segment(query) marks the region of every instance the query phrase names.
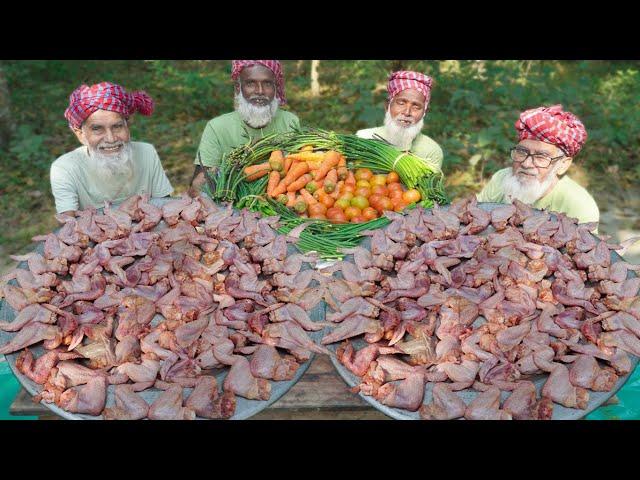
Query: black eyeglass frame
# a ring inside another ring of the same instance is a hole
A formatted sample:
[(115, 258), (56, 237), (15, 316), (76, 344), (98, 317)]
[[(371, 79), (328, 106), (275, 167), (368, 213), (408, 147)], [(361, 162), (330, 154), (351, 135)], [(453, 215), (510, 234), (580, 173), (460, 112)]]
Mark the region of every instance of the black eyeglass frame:
[[(527, 160), (527, 158), (531, 157), (535, 166), (541, 168), (546, 168), (550, 166), (554, 162), (560, 159), (567, 157), (566, 153), (557, 157), (549, 157), (547, 165), (539, 165), (535, 156), (540, 154), (535, 154), (525, 148), (519, 146), (515, 146), (510, 149), (510, 157), (514, 162), (523, 163)], [(527, 152), (526, 156), (522, 160), (518, 160), (513, 158), (514, 152), (519, 151), (523, 152), (521, 153)]]

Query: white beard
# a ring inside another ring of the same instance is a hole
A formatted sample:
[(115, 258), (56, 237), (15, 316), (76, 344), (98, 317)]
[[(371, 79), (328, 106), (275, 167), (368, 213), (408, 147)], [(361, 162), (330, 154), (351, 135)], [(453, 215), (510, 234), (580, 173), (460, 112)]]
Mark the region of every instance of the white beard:
[(548, 174), (545, 180), (541, 181), (536, 178), (527, 179), (523, 179), (514, 174), (512, 169), (508, 172), (503, 181), (503, 190), (507, 201), (512, 204), (515, 199), (527, 204), (531, 205), (544, 196), (547, 191), (557, 179), (556, 171), (562, 166), (558, 163)]
[(241, 92), (235, 94), (234, 102), (236, 110), (243, 121), (253, 128), (260, 128), (264, 127), (271, 122), (276, 113), (279, 106), (279, 101), (277, 97), (274, 97), (272, 101), (267, 105), (261, 106), (252, 105), (247, 99), (245, 99)]
[(116, 154), (108, 155), (100, 152), (99, 147), (112, 146), (103, 141), (94, 149), (88, 148), (89, 152), (89, 167), (92, 171), (102, 182), (109, 183), (129, 177), (133, 174), (132, 150), (130, 142), (117, 142), (124, 147)]
[(415, 138), (422, 130), (424, 122), (424, 116), (415, 124), (408, 126), (404, 126), (396, 121), (391, 115), (388, 108), (385, 114), (384, 124), (386, 136), (385, 139), (392, 144), (403, 150), (409, 149)]

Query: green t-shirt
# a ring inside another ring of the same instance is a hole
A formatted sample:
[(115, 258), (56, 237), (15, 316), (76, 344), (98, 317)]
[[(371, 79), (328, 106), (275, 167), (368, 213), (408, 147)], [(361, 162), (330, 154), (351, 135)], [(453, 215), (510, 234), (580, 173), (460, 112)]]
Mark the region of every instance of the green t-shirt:
[(136, 194), (148, 193), (152, 197), (163, 197), (171, 194), (173, 189), (165, 173), (155, 148), (150, 143), (136, 142), (131, 141), (133, 172), (130, 177), (114, 178), (108, 185), (93, 175), (89, 163), (89, 159), (87, 147), (83, 146), (61, 156), (52, 163), (50, 170), (50, 180), (52, 192), (58, 213), (73, 210), (84, 209), (91, 206), (99, 208), (104, 206), (104, 201), (118, 202)]
[[(258, 139), (271, 134), (288, 132), (300, 126), (299, 118), (290, 112), (278, 109), (272, 121), (263, 128), (255, 129), (249, 126), (240, 118), (239, 114), (235, 111), (219, 116), (209, 121), (204, 130), (198, 149), (203, 165), (207, 167), (212, 167), (218, 165), (222, 157), (234, 149), (246, 144), (251, 140)], [(194, 163), (200, 165), (197, 154)]]
[[(443, 152), (440, 146), (432, 139), (426, 135), (419, 133), (413, 141), (409, 148), (409, 151), (419, 157), (425, 159), (429, 163), (436, 165), (440, 170), (442, 166), (443, 156)], [(356, 132), (357, 137), (372, 139), (376, 135), (386, 139), (385, 126), (360, 130)], [(405, 150), (407, 146), (401, 146), (396, 146), (402, 150)]]
[[(572, 218), (577, 218), (579, 223), (599, 222), (599, 209), (594, 199), (584, 188), (564, 174), (550, 193), (535, 202), (532, 206), (539, 209), (561, 212)], [(502, 186), (505, 176), (511, 171), (511, 167), (497, 171), (477, 196), (478, 202), (486, 202), (507, 203)]]

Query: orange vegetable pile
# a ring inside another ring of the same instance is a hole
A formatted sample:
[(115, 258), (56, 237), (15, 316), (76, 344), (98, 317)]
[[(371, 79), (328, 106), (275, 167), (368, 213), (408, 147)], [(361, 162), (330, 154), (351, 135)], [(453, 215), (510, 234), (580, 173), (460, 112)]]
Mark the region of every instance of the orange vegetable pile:
[(313, 147), (307, 145), (298, 153), (284, 156), (282, 151), (278, 150), (272, 152), (268, 162), (244, 168), (248, 181), (253, 181), (268, 174), (267, 195), (290, 208), (302, 216), (317, 219), (325, 219), (333, 223), (361, 223), (370, 221), (380, 217), (385, 210), (402, 211), (410, 204), (420, 201), (421, 196), (417, 189), (406, 189), (400, 182), (399, 175), (393, 171), (386, 174), (376, 174), (367, 168), (361, 168), (354, 171), (348, 169), (345, 157), (338, 152), (331, 150), (325, 152), (313, 151)]

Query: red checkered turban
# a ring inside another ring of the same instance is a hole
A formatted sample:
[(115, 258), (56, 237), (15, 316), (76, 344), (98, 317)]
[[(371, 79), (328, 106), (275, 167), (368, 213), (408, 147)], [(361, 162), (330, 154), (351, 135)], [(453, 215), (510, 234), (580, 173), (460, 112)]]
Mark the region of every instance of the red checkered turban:
[(256, 65), (261, 65), (269, 69), (274, 73), (276, 80), (276, 95), (281, 104), (286, 104), (283, 70), (281, 63), (276, 60), (232, 60), (232, 72), (231, 76), (234, 81), (237, 80), (241, 72), (244, 68)]
[(403, 90), (411, 88), (417, 90), (423, 94), (425, 98), (425, 111), (427, 110), (430, 99), (430, 95), (432, 86), (432, 78), (421, 73), (410, 71), (397, 71), (390, 75), (387, 87), (389, 102), (396, 95)]
[(573, 157), (578, 154), (587, 139), (587, 132), (582, 122), (573, 113), (562, 111), (562, 105), (555, 105), (551, 107), (542, 107), (525, 111), (520, 116), (515, 125), (519, 135), (519, 140), (532, 139), (543, 141), (554, 145), (561, 149), (566, 155)]
[(127, 93), (123, 87), (109, 82), (101, 82), (90, 87), (84, 84), (77, 88), (70, 96), (69, 105), (64, 114), (71, 128), (79, 128), (86, 119), (98, 109), (116, 112), (128, 117), (137, 111), (144, 115), (151, 115), (154, 109), (154, 103), (150, 96), (143, 91)]

